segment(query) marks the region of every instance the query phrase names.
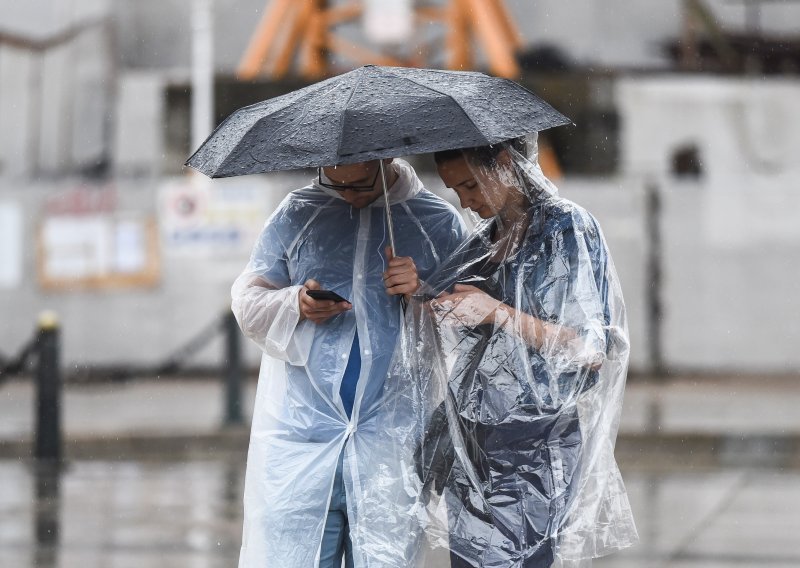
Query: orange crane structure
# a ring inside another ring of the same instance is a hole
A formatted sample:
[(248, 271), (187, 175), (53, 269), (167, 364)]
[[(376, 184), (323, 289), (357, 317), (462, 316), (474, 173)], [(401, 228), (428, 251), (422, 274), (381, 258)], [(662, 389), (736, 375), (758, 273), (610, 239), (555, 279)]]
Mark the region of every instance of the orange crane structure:
[[(403, 58), (368, 43), (356, 43), (353, 39), (342, 36), (337, 28), (356, 22), (364, 16), (366, 0), (269, 0), (263, 15), (238, 66), (237, 77), (241, 80), (250, 80), (262, 77), (281, 80), (295, 68), (296, 74), (310, 81), (318, 80), (338, 73), (331, 64), (334, 57), (348, 60), (354, 66), (370, 64), (396, 66), (431, 67), (430, 56), (444, 55), (444, 67), (453, 70), (474, 70), (477, 66), (478, 56), (482, 55), (489, 72), (496, 76), (518, 79), (521, 73), (516, 54), (523, 46), (522, 37), (503, 0), (440, 0), (436, 2), (410, 1), (414, 27), (421, 28), (436, 23), (441, 30), (434, 42), (422, 39), (417, 42), (412, 38), (405, 46), (414, 56)], [(539, 162), (546, 176), (557, 181), (563, 173), (552, 146), (543, 138), (539, 146)]]
[(522, 38), (503, 0), (441, 0), (437, 2), (409, 2), (415, 27), (421, 28), (438, 23), (444, 31), (437, 40), (441, 44), (433, 47), (429, 41), (420, 39), (417, 46), (413, 38), (409, 41), (413, 57), (402, 57), (340, 35), (339, 28), (361, 19), (369, 0), (269, 0), (263, 15), (238, 66), (237, 77), (247, 81), (263, 75), (275, 79), (285, 77), (297, 63), (297, 74), (309, 80), (316, 80), (336, 73), (332, 68), (332, 57), (347, 59), (355, 65), (369, 64), (424, 67), (431, 66), (429, 56), (444, 54), (444, 67), (454, 70), (469, 70), (475, 67), (477, 53), (475, 48), (480, 48), (488, 71), (497, 76), (516, 78), (521, 74), (515, 53), (522, 47)]

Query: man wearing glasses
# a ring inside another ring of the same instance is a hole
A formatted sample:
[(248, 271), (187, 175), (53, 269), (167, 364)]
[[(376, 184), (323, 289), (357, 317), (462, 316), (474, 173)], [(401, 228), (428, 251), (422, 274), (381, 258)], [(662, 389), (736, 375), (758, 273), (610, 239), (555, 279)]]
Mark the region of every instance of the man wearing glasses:
[[(233, 309), (243, 331), (264, 350), (252, 426), (245, 493), (245, 522), (240, 568), (261, 566), (338, 568), (353, 565), (354, 557), (369, 563), (359, 542), (359, 511), (370, 505), (358, 499), (374, 474), (370, 456), (381, 405), (384, 380), (403, 322), (402, 296), (408, 297), (463, 240), (463, 222), (454, 208), (425, 189), (413, 169), (404, 160), (383, 160), (393, 223), (397, 257), (391, 253), (386, 221), (386, 205), (379, 160), (320, 169), (312, 184), (290, 193), (267, 222), (245, 270), (232, 286)], [(313, 299), (309, 294), (337, 294), (331, 299)]]

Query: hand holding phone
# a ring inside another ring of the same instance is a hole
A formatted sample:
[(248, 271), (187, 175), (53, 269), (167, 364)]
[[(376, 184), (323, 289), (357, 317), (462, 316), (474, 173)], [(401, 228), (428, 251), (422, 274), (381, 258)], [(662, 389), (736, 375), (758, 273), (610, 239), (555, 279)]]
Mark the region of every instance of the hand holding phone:
[(306, 292), (307, 295), (316, 300), (328, 300), (336, 302), (350, 302), (333, 291), (326, 290), (312, 289), (307, 289)]
[(301, 321), (307, 319), (317, 324), (323, 323), (330, 318), (348, 310), (353, 309), (351, 303), (334, 292), (321, 289), (321, 285), (313, 279), (310, 279), (305, 282), (301, 291), (298, 297), (301, 317)]

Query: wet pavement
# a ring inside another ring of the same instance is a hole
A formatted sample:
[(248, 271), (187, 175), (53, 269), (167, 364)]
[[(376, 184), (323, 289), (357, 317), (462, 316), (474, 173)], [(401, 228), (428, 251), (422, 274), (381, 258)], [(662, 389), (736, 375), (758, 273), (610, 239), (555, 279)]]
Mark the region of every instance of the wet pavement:
[(784, 568), (800, 566), (800, 543), (796, 537), (800, 526), (800, 473), (768, 470), (727, 470), (714, 471), (674, 471), (670, 473), (650, 473), (623, 471), (640, 536), (639, 545), (622, 553), (594, 562), (598, 568), (670, 567), (677, 568), (765, 567)]
[[(81, 461), (71, 463), (60, 477), (37, 471), (21, 461), (0, 460), (0, 566), (7, 568), (217, 568), (236, 566), (240, 539), (243, 460), (195, 459), (183, 462)], [(649, 472), (624, 469), (624, 473), (642, 542), (628, 551), (594, 562), (598, 568), (668, 567), (677, 568), (766, 567), (785, 568), (800, 566), (800, 546), (797, 539), (800, 503), (800, 472), (761, 470), (732, 470)]]
[(161, 463), (80, 461), (70, 464), (60, 476), (45, 472), (36, 472), (28, 465), (18, 462), (0, 461), (0, 566), (7, 568), (217, 568), (235, 566), (241, 533), (242, 464), (216, 460), (196, 460), (188, 463)]
[[(33, 390), (28, 382), (17, 381), (0, 386), (0, 568), (219, 568), (236, 566), (240, 541), (242, 497), (247, 428), (222, 428), (223, 386), (207, 379), (166, 382), (136, 381), (128, 383), (68, 386), (63, 400), (67, 463), (60, 475), (34, 467), (29, 459), (33, 420)], [(629, 551), (594, 562), (597, 568), (800, 567), (800, 443), (800, 384), (793, 378), (731, 379), (693, 379), (687, 377), (664, 384), (647, 382), (629, 383), (617, 452), (642, 541)], [(245, 416), (249, 415), (254, 391), (250, 383), (245, 392)]]
[[(674, 377), (666, 381), (628, 379), (620, 428), (621, 435), (698, 436), (718, 435), (792, 439), (800, 436), (800, 376), (736, 376)], [(223, 423), (224, 387), (220, 380), (187, 378), (167, 380), (135, 380), (113, 383), (69, 384), (64, 393), (64, 430), (68, 440), (87, 440), (101, 438), (199, 436), (218, 433)], [(33, 434), (35, 394), (31, 379), (19, 379), (0, 385), (0, 452), (14, 442), (29, 443)], [(248, 380), (244, 389), (242, 409), (246, 421), (251, 414), (256, 382)]]

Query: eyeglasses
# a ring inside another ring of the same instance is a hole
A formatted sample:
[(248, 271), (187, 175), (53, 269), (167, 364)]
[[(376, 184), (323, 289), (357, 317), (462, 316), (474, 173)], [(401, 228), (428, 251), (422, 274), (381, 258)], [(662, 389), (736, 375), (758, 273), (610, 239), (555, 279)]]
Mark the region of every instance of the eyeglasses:
[(323, 187), (341, 192), (347, 191), (362, 192), (369, 192), (374, 190), (377, 181), (380, 174), (380, 167), (376, 172), (375, 176), (369, 185), (355, 185), (335, 184), (323, 182), (321, 176), (321, 168), (318, 168), (318, 184)]

